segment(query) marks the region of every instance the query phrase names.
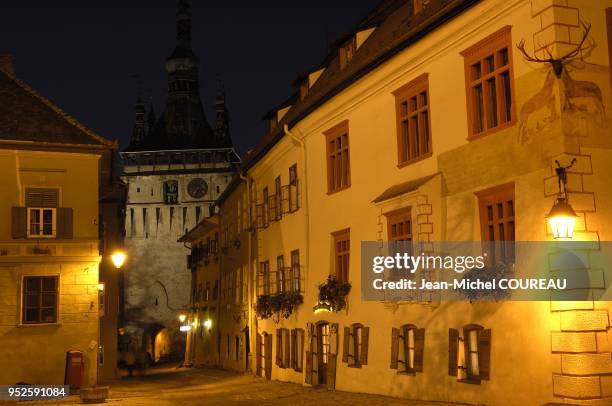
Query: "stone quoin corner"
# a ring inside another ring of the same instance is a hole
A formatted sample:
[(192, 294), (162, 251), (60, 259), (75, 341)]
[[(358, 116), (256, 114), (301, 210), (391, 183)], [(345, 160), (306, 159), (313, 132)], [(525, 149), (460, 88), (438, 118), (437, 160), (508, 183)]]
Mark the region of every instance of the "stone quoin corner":
[(17, 1), (3, 5), (0, 54), (0, 364), (0, 401), (45, 401), (57, 403), (180, 404), (353, 404), (535, 406), (612, 404), (612, 0), (346, 0), (273, 3), (169, 1), (159, 2), (32, 2), (25, 8)]

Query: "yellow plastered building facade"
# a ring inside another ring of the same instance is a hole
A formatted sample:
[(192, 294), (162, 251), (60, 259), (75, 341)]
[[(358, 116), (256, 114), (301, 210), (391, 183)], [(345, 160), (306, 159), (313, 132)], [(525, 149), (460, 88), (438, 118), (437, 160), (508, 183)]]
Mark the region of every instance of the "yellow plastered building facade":
[[(268, 261), (273, 275), (277, 257), (300, 249), (303, 303), (287, 318), (258, 319), (251, 343), (255, 355), (251, 368), (255, 374), (282, 381), (316, 385), (317, 378), (307, 377), (306, 359), (301, 369), (279, 363), (278, 329), (303, 329), (306, 333), (301, 351), (304, 358), (321, 323), (328, 323), (328, 353), (335, 370), (330, 388), (426, 400), (498, 405), (532, 405), (560, 402), (606, 404), (612, 400), (610, 302), (557, 302), (365, 302), (361, 300), (360, 241), (388, 240), (387, 212), (410, 207), (413, 241), (479, 241), (482, 235), (477, 193), (503, 184), (513, 184), (516, 241), (545, 241), (553, 239), (545, 221), (556, 194), (555, 159), (566, 165), (574, 158), (578, 161), (568, 172), (569, 197), (579, 217), (574, 235), (575, 240), (606, 241), (612, 237), (605, 225), (612, 214), (610, 194), (611, 156), (610, 119), (610, 68), (606, 13), (612, 2), (524, 0), (508, 1), (490, 0), (474, 4), (294, 120), (277, 143), (271, 142), (247, 168), (260, 205), (264, 186), (273, 195), (277, 175), (285, 186), (288, 168), (297, 162), (300, 209), (262, 227), (253, 219), (257, 232), (257, 254), (252, 263), (253, 281), (260, 277), (262, 262)], [(479, 137), (470, 137), (467, 106), (464, 51), (502, 29), (509, 35), (513, 90), (512, 121), (502, 128)], [(395, 91), (425, 74), (428, 80), (431, 146), (431, 155), (407, 165), (398, 165), (398, 150)], [(490, 377), (476, 385), (449, 374), (449, 330), (475, 324), (491, 330)], [(349, 296), (347, 308), (339, 312), (315, 313), (312, 309), (318, 301), (318, 287), (334, 270), (332, 233), (350, 228)], [(550, 66), (526, 61), (515, 45), (524, 38), (526, 51), (545, 58), (544, 46), (559, 56), (580, 42), (581, 20), (591, 25), (590, 37), (597, 45), (569, 72), (570, 81), (549, 79)], [(392, 330), (408, 324), (425, 329), (422, 373), (402, 374), (390, 367)], [(349, 129), (350, 187), (329, 194), (326, 132), (344, 121)], [(367, 364), (357, 368), (342, 361), (344, 328), (357, 323), (369, 329)], [(563, 105), (565, 92), (579, 81), (592, 83), (599, 89), (605, 112), (602, 116), (596, 99), (572, 93), (574, 106)], [(552, 108), (530, 108), (530, 101), (551, 82)], [(385, 198), (387, 190), (413, 182), (411, 187)], [(254, 287), (253, 305), (262, 292)], [(271, 335), (273, 343), (266, 345), (266, 336)]]

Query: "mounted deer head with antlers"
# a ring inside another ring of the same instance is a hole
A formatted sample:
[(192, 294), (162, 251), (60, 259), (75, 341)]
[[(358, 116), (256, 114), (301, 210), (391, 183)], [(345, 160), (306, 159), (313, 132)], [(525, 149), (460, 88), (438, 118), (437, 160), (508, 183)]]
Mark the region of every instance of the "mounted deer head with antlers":
[(584, 44), (588, 37), (591, 29), (591, 25), (581, 22), (584, 31), (582, 38), (578, 45), (572, 50), (560, 57), (554, 58), (547, 45), (543, 48), (549, 57), (544, 59), (529, 55), (525, 49), (525, 41), (524, 39), (517, 43), (517, 48), (523, 55), (527, 61), (538, 63), (547, 63), (551, 65), (554, 73), (557, 78), (560, 78), (567, 63), (577, 58), (578, 55), (587, 51), (593, 48), (594, 44), (590, 43), (588, 47), (584, 47)]

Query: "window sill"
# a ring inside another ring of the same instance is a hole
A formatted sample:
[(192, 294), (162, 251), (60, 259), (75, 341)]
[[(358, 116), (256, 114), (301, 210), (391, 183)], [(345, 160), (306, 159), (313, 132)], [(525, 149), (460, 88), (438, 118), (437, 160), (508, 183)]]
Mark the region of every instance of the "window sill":
[(360, 364), (353, 364), (349, 365), (346, 365), (350, 368), (362, 368), (362, 365)]
[(20, 328), (41, 327), (57, 327), (62, 326), (62, 322), (56, 322), (54, 323), (37, 323), (25, 324), (23, 323), (17, 324), (17, 327)]
[(462, 383), (477, 385), (479, 385), (481, 384), (481, 380), (477, 378), (468, 378), (470, 379), (465, 378), (467, 379), (458, 379), (457, 382)]
[(471, 134), (467, 137), (467, 141), (471, 142), (482, 138), (511, 127), (515, 125), (516, 124), (516, 120), (511, 120), (511, 121), (503, 124), (496, 127), (491, 128), (483, 132), (475, 134)]
[(411, 165), (424, 160), (428, 158), (432, 157), (433, 153), (429, 152), (420, 156), (406, 161), (400, 162), (396, 166), (400, 169)]
[(332, 190), (328, 190), (327, 195), (329, 196), (350, 188), (351, 185), (349, 183), (349, 185), (336, 189)]
[(399, 375), (412, 376), (416, 376), (416, 372), (414, 371), (398, 371), (397, 374)]

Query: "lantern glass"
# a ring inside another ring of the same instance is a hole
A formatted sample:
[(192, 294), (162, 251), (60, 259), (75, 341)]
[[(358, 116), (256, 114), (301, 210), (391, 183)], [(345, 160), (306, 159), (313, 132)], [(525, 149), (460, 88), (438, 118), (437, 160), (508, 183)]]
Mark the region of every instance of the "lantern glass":
[(111, 257), (113, 263), (116, 268), (118, 269), (122, 267), (124, 263), (126, 258), (126, 254), (125, 253), (121, 251), (116, 251)]
[(555, 239), (572, 239), (574, 228), (577, 216), (572, 207), (567, 202), (564, 198), (559, 198), (551, 210), (548, 216), (548, 221)]

